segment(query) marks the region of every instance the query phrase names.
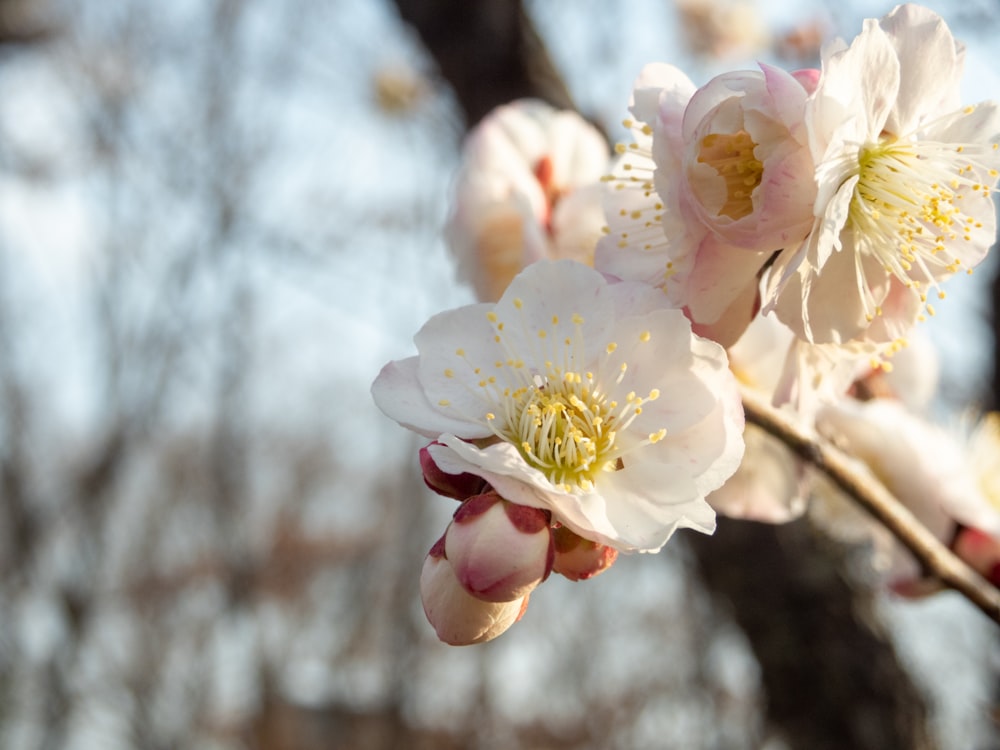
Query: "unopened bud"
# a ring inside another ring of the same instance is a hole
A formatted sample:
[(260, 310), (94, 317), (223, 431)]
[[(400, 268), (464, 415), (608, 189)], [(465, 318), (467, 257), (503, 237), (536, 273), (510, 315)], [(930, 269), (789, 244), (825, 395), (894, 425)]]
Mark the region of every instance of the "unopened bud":
[(420, 592), (425, 615), (441, 641), (450, 645), (470, 645), (489, 641), (503, 633), (522, 616), (527, 607), (528, 596), (508, 602), (497, 603), (484, 601), (470, 595), (458, 581), (450, 564), (444, 555), (445, 544), (443, 536), (432, 548), (425, 559), (420, 579)]
[(471, 473), (450, 474), (441, 470), (434, 461), (430, 454), (429, 447), (436, 443), (432, 443), (420, 449), (419, 458), (425, 484), (433, 491), (444, 496), (462, 501), (472, 496), (477, 495), (484, 491), (487, 483), (480, 477)]
[(955, 554), (994, 585), (1000, 588), (1000, 541), (979, 529), (963, 527), (956, 536), (953, 546)]
[(618, 551), (614, 548), (585, 539), (564, 526), (552, 530), (555, 553), (553, 568), (556, 572), (573, 581), (586, 580), (599, 574), (611, 566), (617, 558)]
[(485, 601), (504, 602), (521, 598), (546, 579), (551, 571), (554, 552), (549, 524), (549, 514), (542, 510), (507, 502), (493, 491), (467, 499), (456, 512), (445, 536), (447, 557), (459, 581), (470, 594)]

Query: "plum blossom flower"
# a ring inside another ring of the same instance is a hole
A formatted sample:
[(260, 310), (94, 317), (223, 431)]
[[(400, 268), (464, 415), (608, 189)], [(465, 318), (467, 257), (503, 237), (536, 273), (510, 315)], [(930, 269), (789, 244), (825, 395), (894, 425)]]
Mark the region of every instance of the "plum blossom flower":
[(994, 102), (961, 108), (958, 97), (964, 54), (941, 17), (916, 5), (900, 5), (881, 20), (867, 19), (860, 35), (848, 47), (842, 42), (826, 48), (821, 78), (807, 105), (806, 116), (818, 187), (813, 228), (803, 242), (786, 246), (768, 275), (763, 309), (773, 310), (800, 338), (819, 343), (866, 339), (883, 342), (902, 336), (923, 311), (934, 314), (927, 295), (932, 292), (943, 298), (939, 283), (962, 269), (971, 269), (982, 260), (995, 237), (995, 214), (992, 195), (1000, 164), (997, 149), (1000, 115)]
[(434, 545), (425, 559), (420, 578), (421, 598), (425, 614), (440, 640), (450, 645), (470, 645), (486, 642), (502, 634), (524, 615), (528, 602), (528, 596), (506, 602), (490, 602), (474, 597), (461, 585), (445, 555), (445, 541), (443, 537)]
[(445, 234), (458, 264), (459, 277), (472, 284), (480, 301), (496, 301), (512, 278), (525, 266), (541, 258), (571, 258), (590, 264), (603, 224), (599, 178), (608, 170), (609, 148), (599, 131), (574, 112), (557, 110), (542, 101), (519, 100), (495, 109), (471, 131), (464, 147), (462, 169), (456, 181), (454, 206)]
[(616, 282), (575, 261), (541, 261), (527, 267), (512, 282), (497, 304), (472, 305), (435, 316), (414, 336), (419, 355), (387, 364), (372, 385), (373, 398), (382, 411), (399, 423), (440, 443), (428, 448), (437, 466), (447, 473), (481, 475), (505, 500), (552, 512), (552, 519), (590, 540), (624, 551), (657, 551), (679, 527), (712, 533), (715, 515), (703, 498), (734, 472), (742, 455), (743, 414), (738, 392), (721, 346), (692, 334), (689, 322), (679, 310), (669, 308), (661, 291), (642, 283)]
[(635, 144), (619, 148), (622, 157), (614, 168), (605, 204), (610, 233), (598, 244), (595, 266), (621, 278), (638, 279), (663, 286), (674, 303), (685, 308), (699, 331), (728, 346), (737, 339), (758, 309), (758, 276), (773, 251), (801, 242), (812, 226), (812, 206), (816, 190), (804, 119), (809, 79), (762, 64), (761, 71), (740, 71), (723, 74), (696, 90), (688, 78), (673, 66), (656, 64), (645, 67), (635, 85), (629, 109), (635, 118), (624, 123), (635, 131)]

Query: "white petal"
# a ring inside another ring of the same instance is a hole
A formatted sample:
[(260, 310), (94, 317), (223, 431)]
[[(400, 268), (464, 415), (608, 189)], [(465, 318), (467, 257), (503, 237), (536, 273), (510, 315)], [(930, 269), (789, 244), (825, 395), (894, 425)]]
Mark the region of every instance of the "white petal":
[(886, 34), (876, 22), (870, 19), (865, 22), (863, 30), (848, 49), (839, 51), (823, 61), (823, 73), (817, 88), (807, 105), (812, 131), (810, 138), (817, 162), (844, 152), (853, 144), (876, 140), (881, 132), (896, 100), (899, 84), (899, 62), (894, 49)]
[(914, 4), (899, 5), (879, 22), (881, 27), (886, 31), (899, 59), (900, 78), (898, 97), (885, 127), (888, 132), (899, 135), (912, 132), (919, 122), (925, 118), (935, 116), (948, 109), (959, 89), (962, 67), (954, 38), (942, 18), (928, 9)]
[(417, 356), (403, 360), (390, 362), (382, 370), (372, 385), (371, 392), (376, 405), (388, 416), (403, 426), (427, 437), (434, 438), (445, 431), (469, 438), (484, 437), (490, 433), (475, 423), (445, 415), (429, 401), (417, 378)]
[[(479, 385), (484, 377), (483, 373), (492, 374), (495, 370), (495, 361), (506, 358), (494, 341), (494, 332), (486, 315), (494, 307), (486, 302), (446, 311), (433, 316), (414, 337), (420, 356), (418, 371), (419, 380), (430, 404), (441, 404), (440, 410), (456, 419), (481, 424), (490, 407), (490, 402), (485, 398)], [(473, 435), (458, 433), (465, 437), (484, 437), (493, 433), (484, 426)]]

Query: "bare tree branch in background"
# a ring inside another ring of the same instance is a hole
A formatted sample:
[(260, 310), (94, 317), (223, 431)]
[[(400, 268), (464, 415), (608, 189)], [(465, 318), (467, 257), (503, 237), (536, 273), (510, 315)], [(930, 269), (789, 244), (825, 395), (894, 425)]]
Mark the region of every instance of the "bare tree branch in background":
[(822, 750), (904, 748), (922, 750), (936, 747), (927, 729), (927, 711), (924, 700), (896, 656), (893, 645), (878, 621), (872, 592), (852, 581), (846, 572), (849, 560), (843, 549), (823, 537), (804, 520), (780, 526), (722, 519), (713, 537), (690, 536), (688, 541), (698, 557), (700, 574), (747, 635), (762, 666), (762, 679), (767, 697), (767, 714), (780, 738), (796, 749)]
[(451, 0), (394, 0), (402, 19), (415, 27), (437, 64), (441, 74), (453, 90), (470, 128), (499, 103), (523, 97), (540, 98), (559, 108), (573, 108), (572, 99), (560, 75), (555, 69), (542, 41), (528, 17), (520, 0), (474, 0), (470, 2), (455, 2)]

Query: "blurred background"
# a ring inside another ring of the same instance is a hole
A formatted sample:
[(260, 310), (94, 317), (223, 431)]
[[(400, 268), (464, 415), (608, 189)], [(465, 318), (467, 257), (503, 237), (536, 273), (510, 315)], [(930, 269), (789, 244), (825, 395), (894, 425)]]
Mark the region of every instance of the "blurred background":
[[(424, 491), (415, 455), (420, 443), (373, 408), (367, 389), (384, 361), (413, 354), (411, 336), (431, 313), (473, 301), (456, 277), (440, 235), (464, 132), (493, 106), (527, 94), (577, 109), (616, 139), (635, 75), (647, 61), (673, 62), (700, 84), (717, 72), (765, 61), (791, 68), (815, 66), (823, 40), (859, 33), (862, 18), (885, 14), (892, 2), (741, 0), (176, 0), (0, 0), (0, 747), (20, 750), (315, 749), (808, 748), (997, 748), (1000, 656), (996, 627), (954, 594), (903, 603), (876, 591), (863, 551), (836, 546), (801, 521), (781, 528), (725, 522), (712, 539), (682, 533), (658, 556), (626, 557), (595, 581), (574, 584), (556, 575), (535, 594), (524, 620), (495, 642), (459, 650), (438, 643), (421, 610), (416, 583), (425, 552), (444, 530), (454, 504)], [(994, 403), (992, 262), (957, 281), (927, 329), (943, 355), (943, 413)], [(998, 0), (930, 3), (968, 46), (966, 102), (1000, 96), (995, 47), (1000, 20)]]

